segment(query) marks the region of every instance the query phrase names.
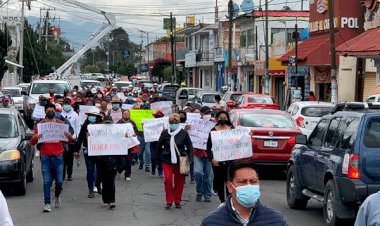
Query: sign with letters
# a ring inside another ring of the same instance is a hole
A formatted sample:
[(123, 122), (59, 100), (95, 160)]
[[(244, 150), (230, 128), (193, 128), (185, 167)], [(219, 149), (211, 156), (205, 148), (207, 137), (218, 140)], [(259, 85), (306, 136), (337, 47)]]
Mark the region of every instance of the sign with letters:
[(36, 119), (41, 119), (45, 118), (45, 110), (44, 106), (42, 106), (38, 104), (36, 104), (32, 114), (32, 117)]
[(169, 117), (162, 117), (164, 118), (147, 119), (143, 120), (143, 130), (144, 134), (145, 142), (153, 142), (158, 141), (161, 134), (163, 130), (168, 128), (169, 124)]
[(68, 139), (64, 134), (64, 132), (68, 132), (69, 130), (69, 126), (68, 124), (64, 124), (52, 122), (46, 123), (39, 123), (37, 124), (38, 134), (42, 134), (43, 135), (39, 140), (38, 138), (38, 143), (48, 142), (67, 141), (68, 141)]
[(234, 160), (239, 159), (251, 157), (253, 155), (252, 151), (252, 147), (251, 138), (249, 134), (250, 130), (249, 128), (240, 128), (236, 129), (217, 131), (211, 131), (212, 146), (212, 150), (215, 160), (220, 161)]
[(189, 135), (192, 141), (193, 147), (199, 149), (206, 150), (207, 146), (207, 142), (211, 129), (216, 126), (215, 125), (216, 123), (211, 121), (202, 119), (190, 118), (189, 120), (188, 118), (188, 123), (191, 127), (191, 128), (188, 132)]

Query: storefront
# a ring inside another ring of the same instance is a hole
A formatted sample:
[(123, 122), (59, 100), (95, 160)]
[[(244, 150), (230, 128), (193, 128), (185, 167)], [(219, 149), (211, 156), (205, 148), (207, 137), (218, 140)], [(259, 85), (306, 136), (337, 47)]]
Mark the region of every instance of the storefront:
[(271, 79), (271, 92), (272, 96), (282, 109), (286, 108), (285, 104), (285, 100), (286, 88), (285, 89), (286, 84), (285, 79), (285, 75), (286, 67), (281, 65), (281, 63), (278, 59), (278, 57), (274, 57), (270, 59), (269, 64), (269, 72)]
[(265, 76), (265, 61), (261, 60), (256, 60), (254, 63), (254, 67), (253, 86), (253, 92), (259, 94), (263, 94), (265, 90), (264, 78)]

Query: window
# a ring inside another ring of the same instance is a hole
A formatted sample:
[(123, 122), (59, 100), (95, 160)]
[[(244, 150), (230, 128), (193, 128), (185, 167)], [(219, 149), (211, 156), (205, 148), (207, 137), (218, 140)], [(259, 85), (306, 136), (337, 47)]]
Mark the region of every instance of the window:
[(22, 131), (20, 131), (23, 137), (25, 137), (25, 135), (27, 128), (24, 121), (19, 114), (18, 118), (21, 130)]
[(343, 134), (341, 138), (340, 137), (339, 147), (344, 150), (351, 149), (356, 136), (356, 132), (358, 129), (359, 124), (359, 120), (360, 119), (351, 117), (346, 119), (345, 123), (341, 123), (341, 125), (339, 131), (341, 131)]
[(369, 98), (368, 98), (367, 102), (370, 103), (376, 102), (375, 101), (376, 98), (375, 97), (371, 97)]
[(247, 31), (247, 47), (254, 46), (255, 42), (255, 40), (254, 29), (251, 29)]
[(230, 99), (231, 100), (235, 101), (236, 102), (240, 99), (241, 95), (242, 94), (231, 94)]
[(325, 120), (321, 120), (312, 133), (309, 138), (309, 142), (312, 148), (318, 148), (322, 146), (322, 142), (323, 138), (327, 125), (327, 120), (323, 119)]
[(240, 47), (243, 48), (247, 48), (247, 31), (242, 31), (240, 37)]
[(51, 89), (54, 89), (56, 95), (57, 94), (61, 94), (61, 96), (64, 92), (66, 90), (70, 92), (71, 90), (69, 85), (67, 84), (69, 83), (34, 83), (31, 92), (31, 94), (44, 94), (49, 93), (50, 88)]
[(263, 97), (259, 96), (255, 97), (251, 96), (249, 97), (248, 98), (248, 102), (251, 103), (266, 103), (273, 104), (273, 99), (270, 97)]
[(3, 89), (0, 91), (4, 94), (2, 95), (10, 95), (12, 97), (19, 97), (23, 96), (21, 94), (21, 89)]
[(294, 104), (290, 106), (287, 111), (290, 115), (291, 114), (293, 110), (295, 105)]
[(11, 115), (3, 114), (1, 114), (0, 117), (0, 138), (14, 138), (18, 136), (18, 131), (15, 117)]
[(330, 113), (333, 108), (333, 106), (329, 107), (312, 106), (310, 107), (306, 107), (302, 108), (301, 113), (303, 116), (312, 117), (321, 117)]
[(293, 121), (290, 117), (285, 115), (267, 114), (243, 114), (241, 115), (240, 116), (240, 126), (246, 127), (267, 128), (278, 128), (291, 129), (295, 128), (294, 122)]
[(295, 105), (291, 114), (292, 116), (296, 115), (299, 110), (299, 106), (297, 105)]
[(213, 94), (206, 94), (204, 95), (203, 95), (202, 99), (202, 103), (215, 103), (215, 95)]
[(365, 129), (364, 140), (364, 145), (368, 148), (380, 148), (380, 118), (373, 118), (369, 120)]
[(341, 118), (335, 118), (331, 120), (329, 127), (327, 131), (326, 136), (324, 143), (324, 147), (329, 149), (335, 147), (336, 144), (338, 139), (338, 134), (339, 136), (338, 130), (339, 124), (341, 120)]

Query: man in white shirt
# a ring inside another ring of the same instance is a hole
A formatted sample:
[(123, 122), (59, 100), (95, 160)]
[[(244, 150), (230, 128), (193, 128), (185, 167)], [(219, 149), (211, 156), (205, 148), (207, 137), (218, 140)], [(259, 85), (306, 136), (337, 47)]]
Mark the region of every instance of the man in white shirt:
[(3, 226), (13, 226), (13, 222), (9, 213), (9, 212), (6, 200), (1, 191), (0, 192), (0, 225)]
[(221, 100), (221, 96), (219, 95), (215, 95), (215, 99), (216, 103), (212, 108), (212, 110), (221, 111), (226, 111), (227, 107), (227, 106), (226, 102), (225, 102)]
[(73, 109), (71, 105), (71, 100), (67, 98), (66, 98), (63, 103), (63, 111), (61, 112), (61, 116), (62, 116), (69, 121), (74, 130), (74, 134), (72, 135), (74, 139), (74, 142), (69, 144), (69, 151), (65, 151), (63, 154), (64, 160), (64, 167), (63, 174), (64, 172), (63, 178), (65, 181), (66, 171), (67, 173), (67, 179), (68, 181), (72, 181), (73, 164), (74, 159), (73, 152), (74, 154), (75, 145), (75, 141), (77, 138), (80, 131), (81, 125), (80, 127), (81, 122), (79, 117), (78, 115)]

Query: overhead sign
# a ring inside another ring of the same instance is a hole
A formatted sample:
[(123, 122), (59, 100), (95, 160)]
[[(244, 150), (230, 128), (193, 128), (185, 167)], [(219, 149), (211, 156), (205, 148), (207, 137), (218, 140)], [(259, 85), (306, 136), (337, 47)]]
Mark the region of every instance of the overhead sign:
[(195, 67), (196, 65), (196, 53), (192, 52), (194, 53), (189, 53), (185, 55), (185, 67), (188, 68)]
[[(170, 18), (164, 18), (163, 21), (163, 25), (164, 23), (163, 28), (165, 30), (170, 30), (171, 28), (171, 23)], [(176, 29), (176, 18), (172, 18), (172, 29)]]

